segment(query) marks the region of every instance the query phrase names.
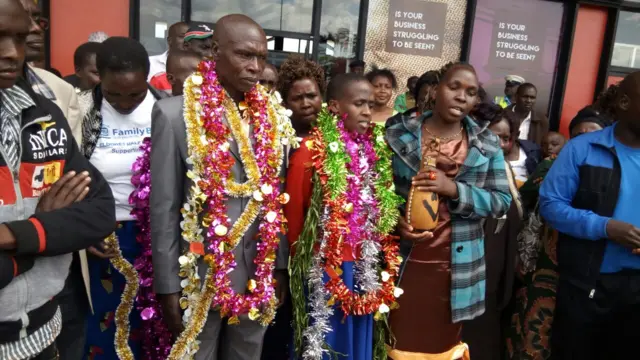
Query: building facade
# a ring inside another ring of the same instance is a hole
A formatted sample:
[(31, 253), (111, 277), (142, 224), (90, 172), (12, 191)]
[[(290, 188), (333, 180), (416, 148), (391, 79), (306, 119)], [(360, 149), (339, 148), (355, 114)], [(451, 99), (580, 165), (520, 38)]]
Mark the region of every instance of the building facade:
[(66, 75), (73, 72), (73, 52), (93, 31), (103, 31), (112, 36), (129, 36), (139, 39), (153, 56), (166, 50), (166, 28), (178, 21), (200, 21), (214, 24), (222, 16), (233, 13), (243, 13), (253, 18), (264, 28), (267, 35), (271, 62), (277, 65), (291, 54), (300, 54), (319, 62), (329, 76), (346, 71), (351, 60), (362, 59), (370, 66), (389, 68), (395, 72), (402, 87), (408, 77), (436, 69), (449, 62), (466, 61), (475, 66), (481, 82), (491, 96), (502, 95), (505, 75), (520, 75), (539, 88), (538, 110), (548, 113), (552, 127), (565, 131), (570, 120), (581, 107), (592, 102), (600, 91), (640, 66), (640, 0), (111, 0), (107, 2), (94, 0), (41, 0), (41, 5), (50, 18), (49, 63)]

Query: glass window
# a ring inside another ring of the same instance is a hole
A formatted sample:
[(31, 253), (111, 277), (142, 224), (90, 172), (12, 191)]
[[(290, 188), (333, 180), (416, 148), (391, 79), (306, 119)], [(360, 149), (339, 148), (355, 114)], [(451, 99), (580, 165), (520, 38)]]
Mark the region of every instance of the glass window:
[(555, 75), (564, 8), (562, 3), (539, 0), (514, 1), (510, 0), (478, 0), (473, 25), (469, 62), (475, 67), (479, 79), (492, 101), (500, 101), (504, 94), (506, 75), (519, 75), (536, 86), (538, 90), (536, 109), (539, 113), (547, 114)]
[(347, 72), (348, 61), (356, 57), (357, 51), (359, 11), (360, 11), (360, 0), (322, 0), (322, 6), (320, 28), (319, 56), (318, 59), (320, 65), (324, 67), (328, 77)]
[(160, 54), (167, 50), (166, 36), (169, 26), (181, 20), (181, 2), (173, 0), (140, 0), (140, 41), (145, 47), (150, 55), (155, 55)]
[(634, 68), (640, 68), (640, 37), (637, 35), (640, 34), (640, 13), (621, 11), (618, 19), (616, 35), (612, 57), (611, 61), (611, 65), (616, 66)]
[(219, 0), (215, 1), (207, 0), (192, 0), (192, 10), (191, 19), (197, 21), (202, 21), (214, 23), (223, 16), (236, 13), (244, 14), (250, 17), (260, 24), (264, 29), (286, 31), (304, 33), (311, 33), (311, 29), (313, 6), (313, 1), (309, 0)]

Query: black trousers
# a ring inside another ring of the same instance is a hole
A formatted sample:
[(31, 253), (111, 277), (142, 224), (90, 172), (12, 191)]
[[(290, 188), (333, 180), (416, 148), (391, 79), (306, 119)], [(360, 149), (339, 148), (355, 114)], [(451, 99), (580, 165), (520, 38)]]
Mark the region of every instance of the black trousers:
[(274, 324), (267, 329), (264, 339), (261, 360), (288, 360), (290, 357), (290, 345), (292, 344), (293, 334), (293, 330), (291, 325), (292, 317), (292, 307), (291, 296), (289, 293), (286, 300), (281, 307), (277, 309), (277, 311)]
[(466, 343), (469, 347), (471, 358), (474, 360), (502, 360), (504, 352), (503, 339), (501, 325), (501, 311), (496, 304), (497, 294), (487, 294), (485, 302), (486, 309), (484, 314), (470, 321), (464, 321), (462, 328), (462, 341)]
[(621, 273), (609, 274), (601, 274), (594, 292), (590, 298), (590, 291), (581, 289), (570, 283), (561, 279), (558, 289), (556, 308), (552, 330), (551, 348), (552, 360), (627, 360), (640, 358), (637, 347), (640, 342), (640, 271), (626, 271)]
[(35, 360), (59, 360), (59, 354), (56, 347), (55, 343), (50, 346), (44, 350), (34, 358), (32, 359)]
[(62, 319), (62, 327), (61, 332), (56, 340), (56, 344), (60, 356), (60, 360), (82, 360), (84, 355), (86, 338), (86, 320), (89, 309), (86, 293), (82, 276), (78, 254), (74, 252), (74, 256), (69, 275), (61, 292), (56, 298), (61, 307)]

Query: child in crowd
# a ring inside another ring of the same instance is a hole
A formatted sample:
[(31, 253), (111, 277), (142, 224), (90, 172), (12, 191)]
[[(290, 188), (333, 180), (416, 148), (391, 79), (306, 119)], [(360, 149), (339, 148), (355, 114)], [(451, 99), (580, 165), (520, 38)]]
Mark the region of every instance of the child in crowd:
[(542, 144), (543, 159), (548, 159), (558, 155), (565, 144), (567, 140), (563, 135), (557, 132), (551, 131), (544, 137)]

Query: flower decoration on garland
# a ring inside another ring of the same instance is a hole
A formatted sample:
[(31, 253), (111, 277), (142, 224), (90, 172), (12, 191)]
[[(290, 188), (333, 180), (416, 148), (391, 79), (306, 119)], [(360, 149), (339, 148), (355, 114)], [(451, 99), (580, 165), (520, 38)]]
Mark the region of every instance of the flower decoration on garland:
[(141, 252), (134, 262), (134, 266), (138, 273), (139, 279), (139, 290), (135, 304), (137, 309), (140, 313), (142, 321), (141, 329), (142, 333), (142, 338), (141, 342), (143, 359), (149, 360), (166, 359), (171, 349), (172, 336), (163, 319), (162, 310), (153, 290), (153, 268), (151, 242), (149, 205), (151, 186), (150, 164), (151, 138), (145, 138), (140, 148), (142, 154), (137, 158), (132, 167), (133, 175), (131, 181), (135, 188), (129, 199), (129, 203), (134, 206), (131, 213), (136, 220), (139, 231), (136, 240), (141, 248)]
[(138, 274), (134, 268), (122, 255), (116, 235), (113, 233), (105, 239), (105, 245), (112, 247), (118, 254), (109, 260), (114, 268), (122, 274), (126, 281), (120, 304), (118, 306), (115, 313), (115, 323), (116, 327), (114, 343), (116, 352), (119, 359), (126, 360), (136, 360), (129, 345), (129, 339), (130, 329), (129, 316), (133, 308), (136, 295), (138, 288)]
[[(186, 176), (193, 182), (188, 199), (183, 208), (182, 235), (189, 244), (188, 250), (180, 259), (183, 293), (181, 305), (185, 311), (184, 316), (185, 330), (173, 347), (169, 359), (177, 359), (195, 354), (198, 346), (196, 338), (204, 325), (209, 307), (219, 310), (221, 317), (228, 317), (230, 325), (238, 323), (240, 315), (247, 314), (249, 318), (265, 326), (273, 321), (276, 303), (273, 274), (280, 237), (285, 221), (281, 206), (288, 201), (288, 195), (280, 192), (280, 171), (284, 157), (283, 144), (295, 145), (294, 132), (286, 113), (276, 101), (277, 96), (269, 96), (262, 86), (258, 85), (245, 95), (245, 100), (237, 106), (219, 83), (214, 62), (204, 61), (199, 66), (198, 71), (185, 82), (185, 121), (189, 156), (187, 162), (191, 167)], [(236, 266), (233, 252), (250, 226), (259, 218), (255, 277), (247, 282), (246, 292), (237, 293), (233, 290), (229, 274)], [(233, 139), (237, 142), (239, 155), (248, 179), (243, 185), (234, 181), (232, 171), (235, 161), (230, 151), (230, 143)], [(229, 197), (251, 197), (240, 217), (232, 224), (227, 215), (227, 202)], [(201, 257), (209, 266), (203, 286), (197, 272), (197, 264)], [(243, 127), (243, 119), (253, 127), (255, 142), (252, 147), (249, 135)]]
[[(392, 175), (391, 162), (392, 154), (384, 139), (384, 129), (380, 126), (372, 126), (365, 135), (360, 135), (347, 132), (344, 127), (344, 121), (334, 116), (325, 108), (319, 115), (317, 125), (306, 144), (311, 152), (315, 171), (314, 194), (302, 234), (296, 244), (296, 259), (292, 267), (292, 293), (297, 293), (294, 303), (296, 318), (296, 350), (300, 353), (303, 347), (303, 338), (307, 340), (302, 355), (306, 359), (321, 359), (324, 353), (330, 351), (324, 343), (324, 334), (331, 329), (324, 325), (334, 303), (346, 316), (375, 314), (375, 319), (384, 323), (388, 312), (397, 306), (396, 298), (402, 294), (402, 290), (394, 286), (401, 262), (398, 243), (390, 234), (396, 225), (399, 215), (398, 207), (403, 201), (395, 192)], [(356, 291), (351, 291), (340, 277), (344, 244), (359, 254), (355, 263)], [(309, 301), (309, 315), (305, 310), (303, 284), (305, 280), (310, 290)], [(323, 271), (334, 275), (321, 287)], [(384, 338), (376, 337), (376, 342), (381, 338), (382, 343), (376, 344), (376, 349), (384, 349)], [(319, 255), (309, 256), (316, 248), (319, 241)], [(314, 318), (314, 325), (309, 326), (308, 316)]]

